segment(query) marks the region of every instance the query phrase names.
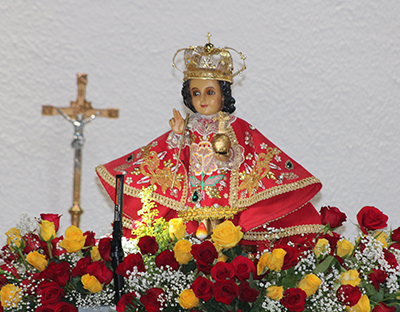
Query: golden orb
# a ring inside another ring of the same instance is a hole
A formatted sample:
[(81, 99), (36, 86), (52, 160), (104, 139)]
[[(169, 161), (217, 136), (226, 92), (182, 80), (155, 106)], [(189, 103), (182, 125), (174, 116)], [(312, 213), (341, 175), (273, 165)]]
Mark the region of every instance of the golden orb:
[(220, 133), (219, 133), (215, 135), (212, 141), (212, 146), (214, 150), (214, 152), (220, 154), (225, 155), (229, 152), (231, 147), (231, 143), (229, 138), (226, 134)]

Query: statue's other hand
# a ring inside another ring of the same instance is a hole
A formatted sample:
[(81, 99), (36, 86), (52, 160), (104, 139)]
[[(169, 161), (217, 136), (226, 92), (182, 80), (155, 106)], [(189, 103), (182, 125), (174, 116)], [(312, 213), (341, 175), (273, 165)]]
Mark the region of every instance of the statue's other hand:
[(173, 109), (173, 113), (174, 117), (169, 120), (169, 124), (172, 130), (175, 134), (182, 134), (184, 130), (184, 120), (181, 115), (179, 111), (175, 109)]

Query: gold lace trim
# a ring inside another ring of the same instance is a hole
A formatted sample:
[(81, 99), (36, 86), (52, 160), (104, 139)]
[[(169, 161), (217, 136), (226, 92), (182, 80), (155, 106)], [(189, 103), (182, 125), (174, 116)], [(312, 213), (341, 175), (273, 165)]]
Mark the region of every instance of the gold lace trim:
[(177, 212), (179, 217), (186, 221), (194, 221), (192, 220), (200, 221), (207, 218), (212, 219), (233, 219), (236, 214), (246, 208), (241, 209), (228, 206), (209, 207), (205, 206), (207, 207), (202, 207), (198, 208), (194, 207), (188, 207), (187, 210)]
[(271, 241), (274, 240), (295, 235), (308, 234), (315, 234), (321, 232), (322, 225), (314, 224), (310, 224), (306, 225), (302, 225), (294, 226), (286, 228), (278, 229), (278, 232), (272, 233), (267, 231), (259, 232), (255, 232), (249, 231), (244, 234), (243, 239), (249, 241), (263, 241), (267, 240)]
[[(181, 201), (175, 200), (153, 192), (152, 196), (153, 200), (158, 203), (171, 209), (178, 211), (183, 210), (184, 204), (186, 201), (186, 199), (188, 192), (187, 174), (185, 178)], [(107, 182), (110, 186), (115, 187), (116, 182), (116, 178), (103, 166), (105, 165), (101, 165), (96, 167), (96, 171), (103, 180)], [(124, 194), (136, 198), (140, 198), (140, 194), (141, 190), (130, 186), (126, 184), (124, 186)]]
[(241, 207), (247, 207), (252, 205), (260, 201), (267, 199), (286, 193), (300, 189), (304, 188), (311, 185), (321, 183), (320, 180), (312, 176), (299, 181), (287, 184), (281, 185), (276, 186), (263, 191), (255, 195), (248, 198), (242, 198), (237, 201), (236, 206)]
[(133, 229), (133, 225), (132, 225), (135, 220), (127, 215), (125, 213), (122, 218), (122, 223), (123, 227), (128, 229), (131, 230)]

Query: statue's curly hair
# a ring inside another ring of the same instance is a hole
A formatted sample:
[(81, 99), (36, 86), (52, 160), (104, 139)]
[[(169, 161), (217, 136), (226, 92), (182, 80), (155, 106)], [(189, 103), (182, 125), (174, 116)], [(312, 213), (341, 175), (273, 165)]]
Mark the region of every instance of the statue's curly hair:
[[(222, 111), (230, 114), (234, 112), (236, 108), (235, 105), (236, 100), (232, 97), (231, 90), (231, 83), (226, 81), (222, 81), (218, 80), (224, 100)], [(192, 103), (192, 98), (190, 90), (190, 80), (187, 80), (183, 82), (182, 89), (181, 93), (183, 97), (183, 101), (186, 107), (188, 107), (191, 111), (196, 112), (197, 112), (195, 108)]]

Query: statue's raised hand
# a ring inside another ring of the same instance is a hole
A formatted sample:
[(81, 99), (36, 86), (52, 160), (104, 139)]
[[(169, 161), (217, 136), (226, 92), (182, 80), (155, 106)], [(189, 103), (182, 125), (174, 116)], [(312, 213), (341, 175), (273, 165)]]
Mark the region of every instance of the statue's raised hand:
[(184, 120), (181, 115), (179, 111), (175, 109), (173, 109), (173, 113), (174, 117), (169, 120), (169, 124), (172, 130), (175, 134), (182, 134), (184, 130)]

